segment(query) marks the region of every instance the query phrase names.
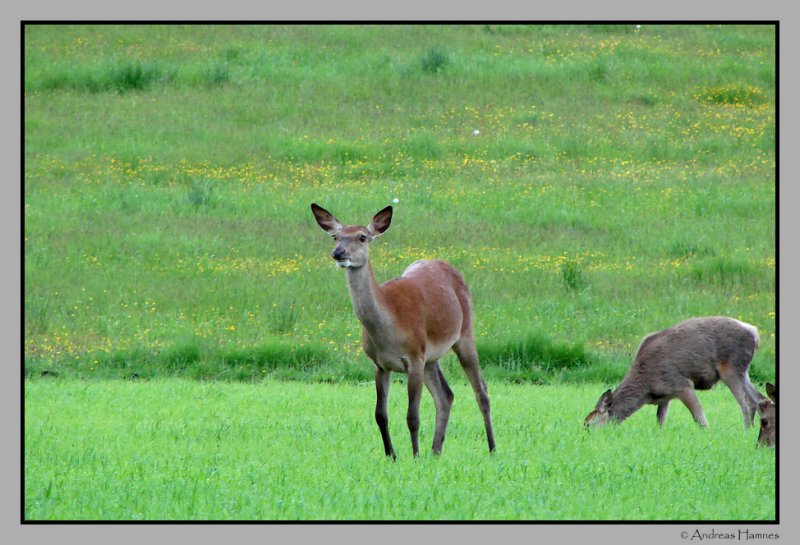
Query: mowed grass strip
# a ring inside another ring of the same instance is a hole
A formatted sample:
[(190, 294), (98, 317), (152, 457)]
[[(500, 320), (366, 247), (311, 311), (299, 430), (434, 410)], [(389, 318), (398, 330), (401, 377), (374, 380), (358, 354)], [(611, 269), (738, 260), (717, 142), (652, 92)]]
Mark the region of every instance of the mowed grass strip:
[(696, 427), (686, 409), (676, 402), (663, 429), (657, 427), (654, 407), (647, 407), (621, 425), (586, 431), (581, 422), (601, 394), (602, 386), (523, 386), (504, 383), (490, 384), (498, 450), (493, 456), (488, 453), (480, 415), (467, 382), (450, 374), (456, 398), (442, 456), (434, 458), (429, 449), (433, 431), (433, 406), (427, 395), (421, 405), (421, 457), (412, 459), (405, 421), (405, 385), (396, 379), (390, 402), (390, 424), (398, 454), (397, 463), (385, 458), (373, 417), (375, 388), (370, 384), (322, 385), (267, 380), (259, 384), (225, 384), (178, 380), (114, 381), (29, 380), (25, 382), (24, 518), (30, 520), (750, 520), (775, 519), (775, 450), (756, 447), (756, 429), (745, 430), (733, 395), (723, 387), (698, 394), (711, 424), (707, 430)]

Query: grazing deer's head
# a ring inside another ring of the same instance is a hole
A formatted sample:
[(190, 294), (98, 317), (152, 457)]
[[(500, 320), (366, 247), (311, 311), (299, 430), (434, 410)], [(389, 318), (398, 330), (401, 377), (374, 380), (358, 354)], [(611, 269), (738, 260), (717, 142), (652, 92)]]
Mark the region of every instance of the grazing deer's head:
[(388, 206), (377, 213), (373, 218), (371, 223), (367, 226), (352, 225), (344, 226), (329, 212), (316, 204), (311, 204), (311, 208), (317, 222), (321, 228), (330, 234), (334, 238), (336, 245), (331, 255), (338, 265), (343, 268), (358, 268), (367, 264), (369, 260), (369, 244), (376, 238), (385, 232), (390, 225), (392, 217), (392, 207)]
[(611, 420), (610, 410), (613, 403), (613, 395), (611, 390), (609, 389), (602, 394), (595, 407), (595, 409), (590, 412), (585, 419), (584, 426), (593, 426), (600, 427), (610, 422)]
[(770, 399), (761, 400), (758, 405), (758, 411), (760, 415), (760, 423), (761, 425), (758, 438), (758, 443), (764, 446), (770, 447), (775, 445), (776, 428), (775, 424), (776, 416), (777, 392), (776, 388), (772, 383), (767, 383), (766, 388), (767, 394)]

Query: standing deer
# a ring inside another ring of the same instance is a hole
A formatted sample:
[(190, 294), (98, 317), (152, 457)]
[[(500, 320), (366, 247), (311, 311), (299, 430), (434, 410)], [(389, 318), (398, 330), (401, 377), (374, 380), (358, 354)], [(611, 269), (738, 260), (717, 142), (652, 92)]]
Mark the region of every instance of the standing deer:
[(454, 396), (439, 366), (438, 360), (451, 349), (455, 352), (474, 390), (484, 421), (490, 451), (495, 451), (495, 446), (487, 386), (482, 376), (474, 340), (469, 289), (462, 277), (452, 266), (440, 260), (419, 260), (410, 265), (400, 277), (378, 285), (371, 269), (369, 258), (369, 244), (389, 228), (393, 213), (392, 206), (387, 206), (376, 214), (368, 226), (350, 225), (344, 226), (328, 211), (315, 204), (310, 206), (318, 225), (335, 239), (335, 247), (331, 255), (340, 267), (345, 268), (351, 300), (355, 313), (362, 325), (362, 347), (374, 364), (377, 395), (375, 418), (381, 433), (386, 456), (397, 457), (389, 434), (387, 403), (390, 385), (390, 376), (393, 371), (408, 374), (408, 403), (407, 420), (414, 458), (418, 456), (419, 409), (423, 383), (433, 397), (436, 413), (433, 454), (441, 453)]
[(776, 416), (777, 394), (776, 387), (770, 383), (766, 383), (766, 389), (769, 399), (764, 399), (759, 402), (758, 406), (758, 410), (761, 417), (760, 422), (761, 423), (758, 439), (758, 444), (769, 447), (774, 446), (776, 434)]
[(670, 400), (678, 398), (685, 404), (698, 424), (705, 427), (708, 423), (694, 390), (708, 390), (721, 380), (730, 388), (742, 411), (745, 427), (751, 426), (758, 403), (765, 398), (751, 384), (748, 374), (749, 365), (760, 342), (757, 327), (727, 317), (705, 317), (686, 320), (670, 328), (646, 336), (639, 347), (632, 366), (616, 390), (607, 390), (600, 398), (595, 408), (585, 419), (585, 425), (603, 425), (611, 421), (621, 422), (646, 404), (657, 404), (657, 418), (660, 426), (665, 422)]

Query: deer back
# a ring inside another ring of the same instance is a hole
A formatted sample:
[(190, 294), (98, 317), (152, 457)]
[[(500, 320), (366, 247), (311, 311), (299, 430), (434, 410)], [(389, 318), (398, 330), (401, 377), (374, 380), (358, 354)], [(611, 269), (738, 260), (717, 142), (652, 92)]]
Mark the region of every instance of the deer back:
[(638, 349), (631, 371), (632, 377), (641, 376), (656, 395), (670, 395), (685, 387), (685, 379), (690, 379), (697, 390), (710, 389), (719, 379), (720, 368), (726, 366), (737, 366), (736, 372), (745, 372), (758, 343), (758, 336), (754, 327), (728, 317), (709, 317), (691, 319), (646, 337)]
[(405, 270), (402, 276), (384, 283), (379, 288), (381, 301), (396, 329), (402, 332), (413, 343), (420, 344), (428, 360), (446, 353), (458, 339), (471, 330), (471, 310), (469, 290), (461, 275), (451, 266), (445, 262), (437, 260), (415, 262)]

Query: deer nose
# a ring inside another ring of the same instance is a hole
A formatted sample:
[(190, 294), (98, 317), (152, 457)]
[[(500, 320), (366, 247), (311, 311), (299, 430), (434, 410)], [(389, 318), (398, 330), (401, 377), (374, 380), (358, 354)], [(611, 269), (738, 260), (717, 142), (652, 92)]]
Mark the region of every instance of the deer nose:
[(337, 246), (333, 251), (331, 255), (334, 259), (339, 260), (340, 260), (344, 259), (345, 255), (345, 250), (341, 247)]

